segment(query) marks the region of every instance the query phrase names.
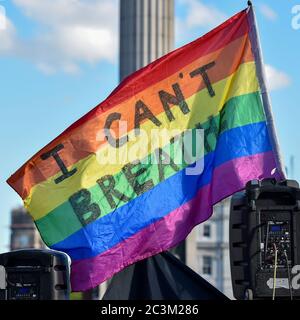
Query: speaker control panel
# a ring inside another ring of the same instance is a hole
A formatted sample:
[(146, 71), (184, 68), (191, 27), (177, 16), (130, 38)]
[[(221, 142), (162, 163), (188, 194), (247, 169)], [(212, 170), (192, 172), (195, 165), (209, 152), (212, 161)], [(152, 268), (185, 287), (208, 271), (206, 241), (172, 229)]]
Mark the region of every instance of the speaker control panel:
[(266, 221), (263, 230), (261, 241), (262, 257), (262, 269), (271, 269), (275, 267), (275, 265), (278, 267), (286, 268), (289, 263), (290, 266), (292, 257), (291, 230), (289, 221), (270, 221)]

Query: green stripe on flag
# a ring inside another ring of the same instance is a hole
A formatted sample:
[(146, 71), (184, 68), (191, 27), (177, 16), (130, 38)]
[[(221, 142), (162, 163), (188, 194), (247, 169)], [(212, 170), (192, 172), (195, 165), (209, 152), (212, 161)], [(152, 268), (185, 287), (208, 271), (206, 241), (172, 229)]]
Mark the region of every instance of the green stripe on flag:
[[(265, 120), (260, 94), (259, 92), (249, 94), (235, 97), (228, 101), (222, 110), (220, 114), (204, 123), (196, 127), (205, 129), (205, 146), (204, 155), (215, 150), (218, 134), (231, 129), (249, 124), (260, 122)], [(35, 221), (36, 225), (40, 232), (45, 243), (50, 246), (63, 240), (83, 227), (68, 200), (58, 207), (39, 220)], [(115, 210), (111, 205), (111, 203), (102, 191), (98, 184), (96, 184), (88, 190), (91, 196), (91, 203), (97, 202), (101, 210), (101, 215), (99, 219)], [(122, 171), (113, 176), (115, 183), (115, 188), (121, 193), (132, 200), (138, 196), (128, 182)], [(147, 168), (147, 175), (139, 175), (139, 183), (142, 184), (151, 179), (154, 185), (160, 184), (161, 180), (157, 164), (142, 164), (142, 168)], [(185, 168), (187, 164), (176, 164), (176, 170), (171, 165), (164, 166), (164, 180), (170, 177), (177, 172)], [(168, 145), (162, 149), (174, 160), (174, 150), (178, 149), (179, 143), (175, 141), (172, 148)], [(113, 200), (116, 202), (118, 209), (129, 201), (123, 201), (113, 196)], [(147, 157), (155, 156), (152, 154)]]

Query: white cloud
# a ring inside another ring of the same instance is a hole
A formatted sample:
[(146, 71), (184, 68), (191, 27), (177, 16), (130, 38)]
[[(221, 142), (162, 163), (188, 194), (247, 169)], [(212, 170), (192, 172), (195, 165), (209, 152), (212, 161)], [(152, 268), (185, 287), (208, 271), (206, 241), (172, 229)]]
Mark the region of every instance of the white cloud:
[(29, 17), (44, 24), (52, 26), (58, 24), (75, 24), (95, 26), (111, 26), (115, 17), (117, 20), (118, 1), (114, 0), (39, 0), (13, 0), (14, 3)]
[(265, 65), (266, 76), (269, 90), (272, 91), (281, 89), (287, 87), (291, 84), (292, 81), (290, 77), (285, 72), (281, 71), (270, 65)]
[(0, 30), (2, 30), (6, 29), (6, 11), (4, 7), (0, 5)]
[(178, 0), (180, 5), (183, 7), (186, 13), (183, 17), (176, 17), (176, 31), (175, 29), (177, 39), (180, 41), (184, 41), (184, 39), (190, 40), (190, 34), (194, 31), (200, 28), (211, 29), (226, 20), (227, 16), (222, 12), (213, 6), (205, 4), (199, 0)]
[(215, 27), (226, 19), (226, 16), (220, 11), (212, 6), (206, 5), (201, 2), (202, 1), (196, 0), (179, 0), (187, 6), (187, 10), (186, 23), (189, 28), (201, 26), (199, 27)]
[(9, 19), (5, 16), (5, 12), (4, 11), (0, 11), (0, 20), (3, 21), (3, 28), (0, 29), (0, 54), (6, 54), (8, 53), (15, 48), (16, 38), (15, 29), (13, 25)]
[(269, 20), (275, 21), (278, 17), (277, 13), (270, 7), (268, 5), (264, 4), (260, 4), (259, 7), (260, 12)]
[[(15, 36), (15, 31), (6, 32), (5, 38), (0, 32), (0, 39), (4, 38), (6, 45), (6, 52), (31, 61), (36, 65), (38, 69), (47, 74), (52, 74), (60, 71), (73, 74), (79, 72), (81, 63), (88, 63), (93, 64), (103, 60), (111, 62), (115, 62), (117, 58), (118, 42), (118, 0), (112, 0), (28, 0), (13, 0), (14, 4), (20, 9), (23, 14), (33, 21), (37, 23), (37, 31), (33, 37), (25, 40)], [(0, 40), (0, 54), (2, 45)]]

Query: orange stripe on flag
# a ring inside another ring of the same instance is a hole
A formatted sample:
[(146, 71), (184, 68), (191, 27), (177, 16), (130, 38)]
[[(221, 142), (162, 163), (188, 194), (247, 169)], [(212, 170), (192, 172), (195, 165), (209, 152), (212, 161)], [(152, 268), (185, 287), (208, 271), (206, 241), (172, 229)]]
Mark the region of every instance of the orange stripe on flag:
[[(157, 83), (137, 94), (132, 91), (132, 97), (113, 107), (107, 111), (96, 115), (92, 118), (72, 130), (61, 135), (40, 151), (11, 177), (8, 179), (8, 183), (18, 192), (23, 199), (27, 197), (32, 187), (36, 184), (48, 179), (60, 171), (53, 157), (43, 161), (40, 156), (54, 147), (61, 143), (65, 146), (59, 153), (65, 164), (68, 167), (73, 165), (78, 161), (97, 151), (104, 142), (97, 141), (97, 136), (103, 129), (107, 116), (113, 112), (117, 112), (122, 114), (122, 120), (127, 122), (127, 126), (129, 131), (134, 128), (134, 114), (135, 102), (140, 99), (150, 108), (152, 113), (156, 115), (164, 111), (163, 107), (158, 95), (159, 90), (163, 90), (174, 95), (172, 84), (178, 83), (186, 99), (205, 87), (205, 83), (201, 77), (190, 78), (189, 73), (202, 66), (213, 61), (215, 62), (215, 66), (207, 71), (212, 84), (225, 78), (236, 70), (241, 63), (246, 62), (253, 61), (253, 57), (248, 38), (248, 34), (242, 37), (233, 41), (225, 47), (207, 55), (199, 58), (183, 68), (179, 70), (168, 78)], [(179, 72), (184, 75), (183, 80), (179, 76)], [(113, 93), (118, 96), (118, 90)], [(111, 129), (116, 129), (116, 124)]]

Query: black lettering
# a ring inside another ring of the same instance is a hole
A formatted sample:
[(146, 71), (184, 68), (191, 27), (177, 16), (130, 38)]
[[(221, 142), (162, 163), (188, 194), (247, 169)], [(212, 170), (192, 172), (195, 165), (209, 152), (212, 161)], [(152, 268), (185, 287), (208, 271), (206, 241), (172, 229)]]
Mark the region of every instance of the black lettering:
[(92, 222), (98, 218), (101, 214), (101, 212), (99, 206), (95, 203), (91, 203), (91, 194), (87, 189), (83, 189), (72, 195), (69, 199), (71, 205), (79, 220), (83, 226), (84, 226)]
[(182, 139), (184, 136), (184, 132), (180, 133), (180, 134), (175, 136), (170, 139), (170, 144), (172, 145), (180, 139)]
[(225, 106), (220, 113), (220, 125), (219, 134), (220, 134), (229, 128), (229, 126), (227, 118), (227, 111), (226, 104)]
[(199, 123), (196, 126), (197, 129), (204, 129), (204, 145), (205, 153), (208, 153), (214, 150), (216, 145), (217, 139), (219, 132), (219, 126), (214, 117), (210, 116), (207, 122), (203, 125)]
[[(184, 157), (185, 148), (184, 147), (184, 132), (183, 132), (178, 135), (175, 136), (170, 139), (170, 145), (172, 149), (174, 156), (176, 157), (180, 156), (181, 158), (177, 160), (183, 161), (184, 160), (183, 156)], [(179, 140), (179, 146), (176, 147), (177, 149), (177, 152), (174, 148), (174, 144), (178, 142)], [(181, 154), (177, 156), (177, 155), (180, 150), (181, 153)], [(180, 146), (181, 148), (181, 150), (178, 149)]]
[(129, 183), (130, 184), (137, 195), (140, 195), (145, 192), (152, 188), (153, 188), (154, 184), (152, 180), (148, 180), (141, 184), (137, 181), (137, 178), (144, 173), (147, 169), (142, 167), (135, 172), (132, 171), (141, 165), (140, 161), (136, 161), (125, 165), (122, 169)]
[(126, 202), (130, 201), (130, 198), (129, 198), (124, 194), (115, 189), (115, 181), (113, 176), (111, 175), (107, 175), (100, 178), (102, 179), (97, 180), (97, 182), (100, 187), (110, 206), (112, 210), (113, 209), (117, 208), (117, 205), (113, 197), (117, 198), (120, 201)]
[(216, 65), (214, 61), (200, 67), (196, 69), (190, 73), (191, 78), (192, 78), (198, 75), (201, 75), (211, 97), (215, 96), (215, 92), (213, 88), (210, 80), (206, 71)]
[(107, 140), (110, 145), (116, 148), (118, 148), (122, 146), (128, 142), (128, 137), (127, 135), (120, 138), (116, 139), (112, 136), (110, 129), (114, 121), (117, 121), (121, 119), (121, 114), (119, 113), (111, 113), (107, 118), (105, 123), (104, 130), (105, 136)]
[(166, 114), (170, 122), (171, 121), (175, 120), (175, 118), (173, 114), (170, 109), (170, 104), (173, 105), (178, 105), (180, 108), (183, 114), (186, 114), (190, 112), (190, 110), (186, 102), (182, 92), (178, 83), (176, 83), (172, 85), (175, 95), (173, 95), (163, 90), (159, 91), (159, 96)]
[(58, 145), (46, 153), (42, 154), (41, 157), (42, 160), (46, 160), (51, 157), (53, 157), (63, 174), (54, 180), (55, 183), (57, 184), (68, 178), (76, 173), (77, 169), (75, 168), (70, 171), (68, 171), (68, 170), (62, 159), (60, 157), (58, 153), (58, 152), (64, 148), (64, 144), (60, 144)]
[(141, 122), (146, 119), (148, 119), (152, 121), (155, 125), (159, 127), (161, 124), (161, 123), (154, 115), (151, 111), (144, 103), (142, 100), (140, 100), (136, 102), (135, 107), (135, 127), (137, 134), (138, 134)]
[(165, 181), (165, 176), (164, 171), (165, 167), (170, 166), (176, 172), (180, 170), (180, 168), (175, 164), (173, 160), (163, 149), (159, 148), (155, 150), (156, 157), (158, 161), (159, 180), (161, 183), (164, 179)]

